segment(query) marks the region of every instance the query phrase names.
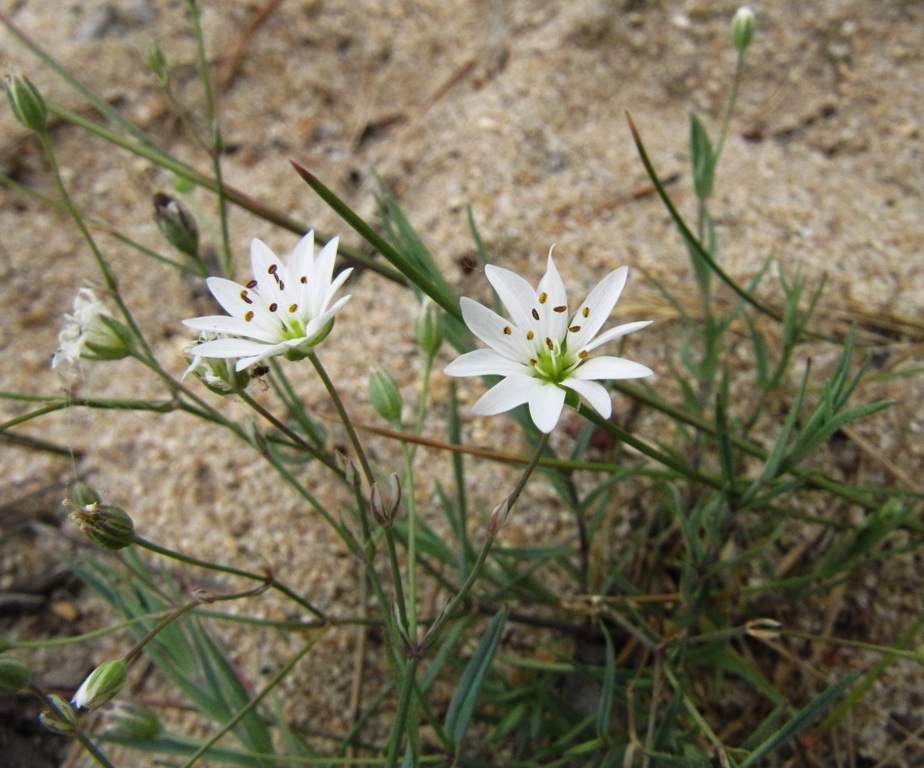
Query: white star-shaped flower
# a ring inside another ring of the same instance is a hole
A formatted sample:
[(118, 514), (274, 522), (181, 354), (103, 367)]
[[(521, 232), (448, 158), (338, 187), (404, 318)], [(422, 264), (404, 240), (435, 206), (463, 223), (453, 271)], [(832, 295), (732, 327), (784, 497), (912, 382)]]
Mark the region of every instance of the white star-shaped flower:
[(335, 237), (325, 245), (315, 257), (313, 232), (309, 232), (297, 245), (285, 265), (261, 240), (253, 239), (251, 247), (251, 259), (254, 279), (244, 286), (222, 277), (211, 277), (206, 281), (210, 292), (230, 316), (205, 316), (182, 321), (186, 326), (205, 332), (220, 334), (222, 338), (204, 342), (189, 350), (193, 356), (212, 358), (239, 358), (234, 368), (240, 371), (280, 353), (293, 360), (302, 359), (329, 334), (334, 322), (334, 317), (351, 296), (343, 296), (331, 305), (334, 295), (353, 270), (346, 269), (333, 278), (333, 270), (339, 239)]
[(613, 356), (590, 357), (590, 353), (600, 345), (648, 325), (650, 321), (626, 323), (596, 335), (608, 318), (626, 282), (628, 267), (620, 267), (602, 279), (573, 313), (569, 309), (564, 285), (554, 263), (550, 249), (546, 273), (535, 290), (520, 276), (509, 270), (490, 265), (485, 268), (486, 276), (507, 309), (509, 320), (469, 298), (461, 298), (462, 315), (468, 328), (490, 348), (465, 353), (446, 367), (444, 372), (452, 376), (499, 375), (505, 377), (475, 403), (472, 410), (479, 415), (495, 415), (528, 402), (531, 419), (542, 432), (549, 433), (556, 426), (567, 398), (576, 406), (579, 395), (605, 418), (611, 416), (611, 395), (599, 381), (645, 377), (654, 373), (648, 366)]

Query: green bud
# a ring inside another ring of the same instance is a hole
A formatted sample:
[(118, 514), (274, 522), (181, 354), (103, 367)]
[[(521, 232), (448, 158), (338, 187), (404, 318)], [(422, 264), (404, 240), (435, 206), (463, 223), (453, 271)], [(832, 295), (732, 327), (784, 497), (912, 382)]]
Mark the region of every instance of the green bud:
[(108, 660), (97, 667), (86, 679), (76, 693), (72, 701), (75, 707), (90, 710), (97, 710), (116, 696), (123, 686), (127, 675), (127, 664), (123, 659)]
[(152, 41), (145, 49), (143, 53), (143, 62), (145, 66), (155, 77), (160, 84), (165, 87), (169, 84), (169, 73), (166, 58), (164, 52), (156, 41)]
[(31, 677), (30, 670), (26, 667), (24, 663), (14, 656), (7, 654), (2, 654), (0, 657), (0, 692), (5, 694), (14, 693), (24, 688), (29, 684)]
[(740, 53), (744, 52), (751, 42), (753, 38), (755, 27), (755, 17), (753, 11), (747, 6), (742, 6), (736, 12), (731, 23), (731, 38), (735, 47)]
[(167, 194), (158, 192), (153, 197), (155, 220), (159, 229), (169, 243), (181, 252), (196, 259), (199, 259), (199, 230), (195, 219), (190, 211), (177, 199)]
[(118, 550), (133, 544), (135, 539), (133, 521), (125, 511), (115, 505), (95, 503), (74, 509), (70, 517), (89, 539), (98, 545), (110, 550)]
[(72, 733), (77, 727), (77, 715), (69, 702), (58, 694), (50, 694), (47, 698), (49, 707), (41, 713), (39, 718), (43, 725), (49, 730), (56, 733)]
[(47, 106), (38, 89), (27, 78), (17, 75), (12, 75), (7, 77), (7, 97), (14, 115), (18, 121), (31, 130), (41, 133), (45, 131), (47, 120)]
[(420, 312), (415, 322), (415, 335), (419, 345), (428, 358), (434, 358), (443, 341), (443, 330), (442, 319), (439, 308), (429, 297), (425, 297), (421, 305)]
[(371, 401), (378, 414), (389, 423), (396, 425), (400, 423), (403, 401), (402, 397), (398, 388), (392, 377), (382, 369), (377, 369), (369, 376), (368, 389)]
[(160, 735), (163, 729), (155, 711), (148, 707), (139, 704), (118, 702), (112, 714), (113, 729), (117, 735), (138, 739), (152, 739)]

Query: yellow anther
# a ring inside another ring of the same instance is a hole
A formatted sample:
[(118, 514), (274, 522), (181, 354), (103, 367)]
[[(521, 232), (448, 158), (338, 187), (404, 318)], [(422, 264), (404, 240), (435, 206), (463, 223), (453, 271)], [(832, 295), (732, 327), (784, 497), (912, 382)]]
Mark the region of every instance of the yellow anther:
[(532, 340), (534, 339), (534, 332), (531, 330), (529, 330), (526, 335), (527, 339), (531, 341)]
[(585, 306), (582, 311), (581, 315), (585, 318), (589, 317), (590, 312), (590, 307)]
[(502, 332), (506, 335), (510, 335), (512, 334), (512, 330), (510, 326), (505, 326)]
[(544, 304), (547, 300), (549, 295), (545, 292), (541, 292), (538, 297), (538, 300), (540, 304)]
[(244, 320), (247, 322), (253, 321), (252, 320), (254, 316), (254, 312), (253, 311), (249, 311), (244, 315)]

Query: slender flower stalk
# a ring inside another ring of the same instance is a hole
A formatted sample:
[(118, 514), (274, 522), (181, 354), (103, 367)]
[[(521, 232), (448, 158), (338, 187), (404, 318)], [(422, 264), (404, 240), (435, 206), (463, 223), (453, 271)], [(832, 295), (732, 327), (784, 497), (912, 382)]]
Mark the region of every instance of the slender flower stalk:
[(313, 232), (309, 232), (297, 245), (285, 265), (261, 240), (254, 239), (250, 248), (254, 278), (245, 287), (223, 277), (211, 277), (206, 281), (210, 291), (230, 316), (206, 316), (183, 321), (186, 326), (205, 332), (220, 334), (222, 338), (204, 342), (190, 350), (192, 356), (214, 358), (238, 358), (234, 369), (241, 371), (279, 353), (291, 360), (302, 360), (328, 335), (334, 325), (334, 317), (350, 297), (343, 296), (331, 305), (334, 295), (350, 275), (352, 268), (344, 270), (334, 278), (333, 271), (339, 238), (329, 241), (315, 257)]
[(490, 265), (485, 268), (486, 276), (507, 309), (509, 320), (469, 298), (461, 298), (462, 315), (468, 328), (490, 348), (465, 353), (444, 369), (451, 376), (501, 375), (505, 377), (477, 401), (472, 410), (478, 415), (494, 415), (528, 403), (531, 419), (542, 432), (549, 433), (556, 425), (566, 402), (576, 408), (581, 397), (605, 418), (609, 418), (612, 407), (609, 391), (598, 381), (609, 379), (628, 379), (648, 376), (653, 373), (647, 366), (612, 356), (591, 357), (590, 353), (599, 346), (648, 325), (650, 321), (633, 322), (617, 326), (597, 335), (613, 309), (626, 282), (628, 267), (616, 269), (601, 280), (574, 312), (570, 312), (564, 285), (554, 263), (550, 249), (546, 273), (535, 290), (523, 278), (511, 271)]

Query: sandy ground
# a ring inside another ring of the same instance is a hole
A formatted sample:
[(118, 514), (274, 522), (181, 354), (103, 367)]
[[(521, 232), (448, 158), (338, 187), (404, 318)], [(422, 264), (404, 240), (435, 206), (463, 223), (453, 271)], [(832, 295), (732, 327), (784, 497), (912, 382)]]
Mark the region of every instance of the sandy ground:
[[(465, 212), (469, 204), (494, 261), (538, 277), (552, 242), (565, 280), (577, 293), (620, 263), (637, 268), (619, 310), (619, 320), (657, 318), (658, 327), (630, 344), (629, 356), (659, 368), (679, 330), (671, 311), (639, 274), (642, 267), (682, 295), (695, 292), (683, 246), (656, 198), (632, 196), (647, 183), (623, 116), (630, 110), (662, 175), (682, 174), (673, 189), (683, 211), (693, 213), (687, 142), (689, 112), (696, 112), (716, 135), (735, 62), (726, 31), (735, 4), (708, 0), (671, 3), (654, 0), (481, 0), (477, 2), (300, 0), (281, 2), (250, 39), (235, 71), (224, 68), (259, 4), (234, 0), (201, 4), (209, 52), (225, 82), (220, 99), (227, 182), (320, 230), (360, 243), (292, 172), (287, 160), (296, 158), (365, 215), (374, 213), (375, 172), (388, 182), (459, 294), (486, 297), (486, 282), (460, 265), (474, 252)], [(854, 320), (889, 359), (915, 355), (922, 340), (924, 132), (924, 4), (915, 0), (786, 2), (754, 3), (759, 22), (713, 202), (726, 269), (744, 281), (772, 254), (790, 275), (799, 267), (811, 285), (830, 277), (822, 318), (838, 328)], [(188, 418), (70, 410), (21, 430), (84, 453), (79, 461), (3, 443), (4, 531), (21, 534), (1, 543), (3, 589), (19, 594), (38, 576), (32, 569), (68, 544), (66, 535), (34, 521), (59, 519), (63, 485), (84, 474), (108, 498), (130, 510), (144, 536), (195, 554), (271, 562), (321, 606), (351, 606), (359, 570), (290, 492), (276, 487), (250, 451)], [(133, 364), (89, 365), (63, 379), (48, 367), (61, 323), (79, 286), (100, 284), (91, 255), (66, 218), (15, 192), (0, 188), (0, 302), (6, 317), (0, 328), (0, 390), (159, 397), (157, 386)], [(67, 2), (22, 0), (5, 4), (11, 19), (125, 115), (203, 171), (209, 166), (140, 62), (140, 51), (155, 37), (165, 50), (180, 100), (201, 120), (195, 49), (182, 1)], [(63, 125), (52, 132), (66, 180), (81, 209), (145, 244), (159, 244), (149, 197), (171, 181), (153, 165)], [(353, 297), (337, 327), (356, 329), (325, 342), (325, 360), (361, 420), (372, 420), (364, 391), (371, 360), (383, 364), (405, 383), (413, 381), (417, 363), (408, 329), (414, 306), (384, 300), (380, 282), (366, 274), (351, 283)], [(183, 318), (204, 313), (188, 283), (103, 234), (99, 240), (120, 275), (123, 294), (169, 370), (182, 372)], [(853, 749), (864, 765), (921, 765), (924, 746), (906, 733), (920, 728), (921, 671), (904, 666), (888, 673), (855, 713)], [(895, 409), (858, 429), (867, 479), (921, 485), (921, 383), (910, 379), (868, 392), (898, 399)], [(885, 574), (865, 574), (839, 595), (835, 613), (856, 611), (869, 626), (867, 640), (888, 643), (921, 611), (921, 575), (910, 557)], [(325, 696), (293, 701), (291, 716), (338, 731), (348, 693), (353, 635), (333, 632), (323, 659), (307, 673)], [(47, 193), (51, 184), (36, 144), (4, 109), (0, 113), (0, 169)], [(83, 104), (5, 32), (0, 34), (2, 64), (31, 77), (49, 97), (86, 115)], [(279, 252), (288, 252), (296, 237), (235, 210), (230, 239), (245, 273), (249, 238), (260, 236)], [(229, 639), (256, 681), (296, 647), (284, 641), (269, 647), (264, 636)], [(91, 627), (97, 608), (57, 586), (48, 605), (57, 621)], [(75, 686), (101, 651), (91, 646), (46, 677), (49, 686)], [(201, 190), (193, 202), (207, 241), (217, 242), (213, 199)], [(308, 370), (293, 374), (309, 408), (330, 411)], [(481, 504), (492, 506), (510, 476), (493, 469), (479, 486)], [(16, 616), (15, 631), (25, 636), (49, 625), (48, 611)], [(467, 425), (472, 442), (497, 441), (496, 422), (472, 418)], [(845, 654), (830, 660), (832, 676), (852, 668), (858, 657)], [(23, 413), (27, 406), (2, 400), (0, 420)], [(821, 630), (825, 617), (806, 618), (806, 628)], [(437, 376), (433, 395), (438, 404), (446, 382)], [(471, 402), (480, 388), (472, 381), (462, 393)], [(434, 433), (446, 414), (435, 408)]]

